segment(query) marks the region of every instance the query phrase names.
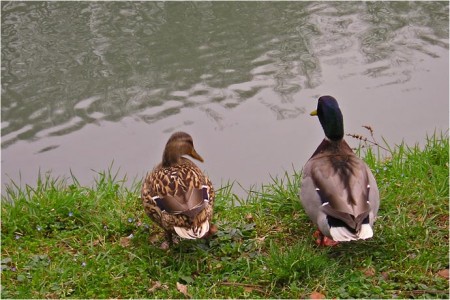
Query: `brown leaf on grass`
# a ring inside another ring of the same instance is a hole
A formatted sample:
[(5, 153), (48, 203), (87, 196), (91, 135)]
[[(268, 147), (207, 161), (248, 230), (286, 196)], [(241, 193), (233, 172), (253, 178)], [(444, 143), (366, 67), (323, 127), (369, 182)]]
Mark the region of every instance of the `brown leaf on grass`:
[(158, 281), (153, 282), (153, 284), (150, 280), (150, 284), (152, 285), (147, 291), (150, 293), (152, 293), (158, 289), (161, 288), (161, 283)]
[(374, 276), (376, 272), (374, 268), (373, 267), (369, 267), (363, 270), (363, 274), (368, 277), (370, 277)]
[(178, 282), (176, 283), (177, 289), (177, 290), (183, 294), (185, 296), (189, 298), (191, 298), (191, 296), (188, 292), (187, 285), (182, 284)]
[(130, 246), (131, 241), (131, 237), (129, 236), (127, 237), (121, 237), (120, 240), (120, 245), (125, 248)]
[(104, 237), (101, 237), (101, 238), (94, 240), (92, 243), (93, 246), (97, 246), (99, 245), (103, 247), (105, 244), (105, 242)]
[(163, 241), (160, 246), (159, 248), (162, 250), (166, 250), (165, 251), (169, 249), (170, 247), (169, 243), (167, 242), (169, 241)]
[(314, 292), (311, 293), (309, 297), (309, 299), (325, 299), (326, 297), (325, 295), (319, 292), (314, 291)]
[(149, 282), (150, 288), (147, 289), (148, 293), (152, 293), (159, 289), (162, 289), (167, 290), (168, 288), (169, 287), (165, 284), (162, 284), (158, 281), (153, 282), (151, 279)]
[(439, 271), (438, 270), (437, 275), (446, 279), (449, 279), (449, 269), (443, 269)]
[(246, 220), (249, 221), (253, 221), (253, 215), (250, 213), (248, 213), (245, 217)]

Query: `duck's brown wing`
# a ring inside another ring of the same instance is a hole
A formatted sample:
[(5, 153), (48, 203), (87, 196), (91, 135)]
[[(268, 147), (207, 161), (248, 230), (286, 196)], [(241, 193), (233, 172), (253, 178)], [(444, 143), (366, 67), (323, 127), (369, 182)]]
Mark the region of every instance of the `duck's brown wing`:
[(184, 214), (192, 219), (202, 210), (209, 201), (207, 186), (203, 186), (201, 189), (195, 188), (189, 188), (187, 192), (180, 195), (166, 195), (162, 197), (158, 196), (153, 197), (157, 205), (161, 211), (165, 211), (171, 214)]
[(208, 187), (205, 183), (209, 182), (202, 173), (193, 163), (185, 161), (183, 164), (168, 168), (156, 167), (147, 177), (143, 185), (142, 193), (142, 197), (147, 199), (147, 201), (152, 201), (147, 198), (151, 198), (156, 206), (162, 211), (172, 214), (184, 214), (192, 218), (202, 210), (205, 205), (209, 200), (209, 194)]

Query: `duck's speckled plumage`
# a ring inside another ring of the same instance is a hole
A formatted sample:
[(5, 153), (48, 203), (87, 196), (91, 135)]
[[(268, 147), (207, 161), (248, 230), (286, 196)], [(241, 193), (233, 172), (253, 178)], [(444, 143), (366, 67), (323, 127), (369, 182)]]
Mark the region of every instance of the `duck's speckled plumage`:
[(213, 209), (215, 194), (212, 183), (192, 161), (181, 155), (189, 155), (203, 162), (203, 160), (194, 149), (192, 139), (188, 134), (182, 132), (178, 132), (173, 134), (167, 143), (163, 157), (163, 161), (154, 168), (151, 172), (147, 174), (142, 187), (141, 196), (145, 212), (156, 223), (165, 230), (170, 244), (172, 241), (172, 233), (175, 233), (184, 238), (201, 238), (209, 231), (211, 219), (213, 214)]
[(342, 115), (336, 100), (330, 96), (324, 96), (319, 99), (317, 112), (326, 136), (304, 167), (300, 195), (301, 202), (310, 219), (316, 224), (323, 235), (335, 241), (346, 241), (370, 238), (373, 234), (373, 226), (379, 206), (379, 194), (375, 178), (366, 164), (359, 158), (354, 153), (343, 138), (343, 126)]

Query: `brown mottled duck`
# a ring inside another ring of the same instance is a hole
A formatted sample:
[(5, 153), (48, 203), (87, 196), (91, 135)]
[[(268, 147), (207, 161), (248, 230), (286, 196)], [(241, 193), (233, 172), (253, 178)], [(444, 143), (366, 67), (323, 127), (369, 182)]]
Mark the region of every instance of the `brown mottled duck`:
[(203, 159), (195, 150), (192, 137), (184, 132), (175, 132), (169, 139), (165, 147), (162, 160), (152, 171), (147, 174), (142, 186), (141, 197), (146, 214), (165, 231), (169, 246), (173, 243), (172, 236), (173, 232), (184, 239), (197, 239), (205, 237), (216, 228), (211, 223), (215, 193), (212, 183), (194, 163), (182, 155), (187, 155), (203, 163)]

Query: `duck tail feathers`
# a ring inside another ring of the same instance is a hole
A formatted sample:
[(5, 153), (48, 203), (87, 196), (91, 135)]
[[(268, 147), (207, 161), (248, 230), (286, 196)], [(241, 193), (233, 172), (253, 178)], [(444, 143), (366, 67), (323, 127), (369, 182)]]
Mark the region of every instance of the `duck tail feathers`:
[(341, 242), (342, 241), (348, 241), (371, 238), (373, 236), (373, 232), (372, 227), (368, 224), (363, 224), (359, 232), (355, 233), (350, 232), (346, 227), (331, 227), (330, 230), (330, 234), (333, 240)]
[(187, 228), (174, 226), (174, 229), (177, 234), (178, 235), (182, 238), (189, 239), (198, 239), (203, 237), (207, 232), (208, 234), (210, 227), (208, 219), (207, 221), (203, 222), (200, 226), (196, 227)]
[(363, 224), (358, 234), (359, 239), (367, 239), (373, 237), (373, 230), (370, 224)]

